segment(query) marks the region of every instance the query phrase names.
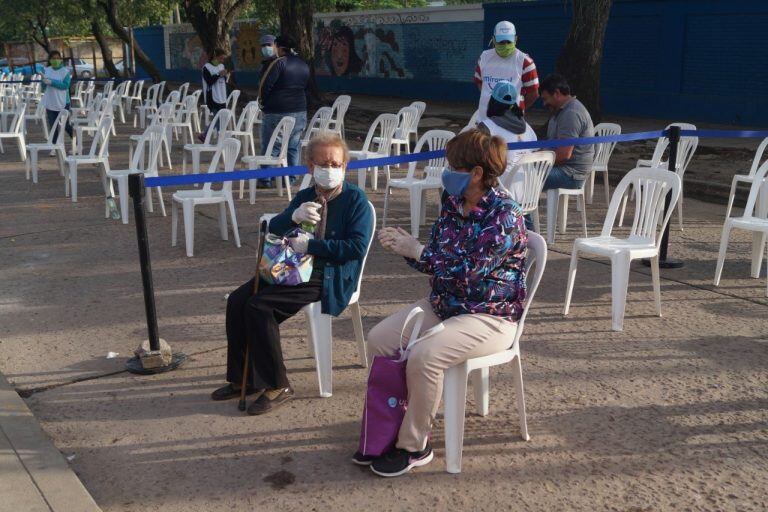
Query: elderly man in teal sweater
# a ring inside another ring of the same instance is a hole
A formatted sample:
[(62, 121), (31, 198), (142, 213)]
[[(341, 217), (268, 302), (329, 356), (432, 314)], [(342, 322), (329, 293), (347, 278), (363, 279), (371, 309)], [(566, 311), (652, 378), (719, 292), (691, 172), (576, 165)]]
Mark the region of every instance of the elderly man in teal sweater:
[(348, 148), (342, 139), (334, 134), (321, 134), (312, 139), (307, 151), (309, 172), (313, 175), (314, 185), (298, 192), (286, 209), (271, 220), (269, 228), (271, 233), (280, 236), (299, 226), (314, 226), (314, 239), (304, 234), (288, 239), (295, 252), (313, 255), (313, 271), (309, 281), (295, 286), (273, 285), (260, 280), (258, 292), (253, 295), (253, 278), (229, 295), (227, 304), (226, 325), (228, 343), (226, 385), (212, 392), (213, 400), (226, 400), (240, 396), (246, 349), (249, 355), (246, 394), (256, 396), (247, 410), (252, 416), (269, 412), (292, 398), (294, 393), (288, 381), (281, 348), (279, 324), (297, 313), (307, 304), (320, 301), (322, 313), (338, 316), (346, 308), (356, 287), (365, 255), (373, 233), (373, 213), (364, 192), (354, 185), (343, 181), (348, 160)]

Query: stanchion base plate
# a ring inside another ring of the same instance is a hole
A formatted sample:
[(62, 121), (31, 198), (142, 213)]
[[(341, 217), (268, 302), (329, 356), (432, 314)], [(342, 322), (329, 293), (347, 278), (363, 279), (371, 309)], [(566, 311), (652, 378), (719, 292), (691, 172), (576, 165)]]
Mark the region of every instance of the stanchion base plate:
[(188, 357), (186, 354), (179, 352), (174, 352), (170, 364), (164, 366), (152, 368), (144, 368), (141, 363), (138, 357), (133, 357), (129, 359), (126, 362), (125, 366), (128, 371), (135, 374), (148, 375), (162, 373), (176, 369), (185, 363)]
[[(667, 259), (659, 262), (659, 269), (669, 269), (680, 268), (684, 266), (684, 262), (682, 260)], [(650, 267), (650, 259), (643, 259), (642, 262), (644, 266)]]

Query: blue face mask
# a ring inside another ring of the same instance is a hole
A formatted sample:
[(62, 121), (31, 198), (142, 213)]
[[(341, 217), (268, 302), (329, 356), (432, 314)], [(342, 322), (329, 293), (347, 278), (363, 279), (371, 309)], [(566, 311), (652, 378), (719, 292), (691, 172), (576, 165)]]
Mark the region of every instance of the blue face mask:
[(261, 52), (264, 58), (269, 58), (273, 57), (274, 53), (274, 48), (271, 46), (266, 46), (261, 48)]
[(452, 170), (449, 168), (445, 168), (442, 173), (442, 184), (448, 194), (457, 197), (462, 197), (469, 185), (472, 175), (468, 172), (460, 172)]

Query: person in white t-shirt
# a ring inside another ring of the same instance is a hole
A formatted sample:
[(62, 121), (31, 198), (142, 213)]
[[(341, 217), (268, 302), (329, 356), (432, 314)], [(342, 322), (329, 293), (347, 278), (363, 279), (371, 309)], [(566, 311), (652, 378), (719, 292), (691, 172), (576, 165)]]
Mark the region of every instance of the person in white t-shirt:
[(478, 122), (486, 119), (486, 112), (491, 93), (497, 82), (504, 80), (511, 82), (516, 88), (519, 93), (517, 103), (522, 110), (532, 107), (538, 96), (538, 76), (535, 64), (531, 57), (516, 48), (517, 36), (514, 24), (508, 21), (502, 21), (495, 26), (493, 40), (494, 48), (484, 51), (480, 56), (475, 69), (474, 80), (480, 91), (480, 97), (478, 111)]
[[(64, 110), (69, 110), (70, 106), (70, 95), (69, 90), (71, 79), (71, 75), (69, 70), (63, 63), (62, 57), (59, 51), (55, 50), (49, 53), (49, 65), (43, 69), (43, 95), (41, 100), (45, 108), (47, 124), (50, 128), (53, 128), (60, 112)], [(66, 133), (71, 137), (73, 133), (71, 125), (68, 120), (65, 126)], [(54, 134), (54, 138), (58, 136)]]
[[(222, 49), (216, 49), (211, 60), (203, 66), (202, 73), (203, 97), (206, 105), (213, 116), (219, 111), (226, 107), (227, 96), (226, 83), (229, 73), (224, 64), (227, 57), (227, 52)], [(207, 126), (203, 133), (199, 135), (200, 142), (204, 141), (206, 133), (211, 127)]]

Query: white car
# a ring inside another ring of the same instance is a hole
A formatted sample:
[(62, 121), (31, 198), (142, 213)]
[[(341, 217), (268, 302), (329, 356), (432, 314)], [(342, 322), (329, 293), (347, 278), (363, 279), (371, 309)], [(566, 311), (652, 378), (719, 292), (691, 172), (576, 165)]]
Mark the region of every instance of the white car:
[[(76, 75), (81, 78), (91, 78), (95, 76), (94, 66), (81, 58), (75, 58), (74, 60)], [(68, 58), (66, 64), (71, 68), (72, 64)]]

